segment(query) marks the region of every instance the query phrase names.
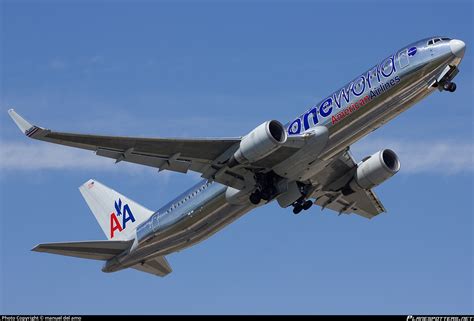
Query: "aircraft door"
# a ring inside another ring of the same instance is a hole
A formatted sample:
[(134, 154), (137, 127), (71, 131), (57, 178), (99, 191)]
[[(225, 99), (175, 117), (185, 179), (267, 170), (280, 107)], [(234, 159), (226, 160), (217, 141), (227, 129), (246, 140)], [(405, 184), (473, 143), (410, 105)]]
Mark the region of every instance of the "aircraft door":
[(159, 228), (159, 218), (160, 214), (159, 213), (156, 215), (154, 215), (152, 222), (152, 228), (153, 232), (156, 232)]
[(398, 62), (401, 69), (402, 69), (408, 66), (409, 64), (408, 49), (402, 49), (398, 54)]

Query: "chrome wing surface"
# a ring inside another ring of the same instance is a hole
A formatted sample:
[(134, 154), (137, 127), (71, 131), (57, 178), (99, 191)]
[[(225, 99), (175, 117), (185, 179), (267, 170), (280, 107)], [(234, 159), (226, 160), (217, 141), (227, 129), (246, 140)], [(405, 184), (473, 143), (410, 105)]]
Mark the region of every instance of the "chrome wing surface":
[(246, 187), (245, 179), (246, 171), (241, 168), (231, 169), (221, 165), (221, 161), (225, 161), (237, 148), (241, 138), (195, 138), (191, 139), (177, 138), (150, 138), (107, 136), (59, 132), (32, 125), (12, 109), (8, 113), (20, 129), (27, 137), (47, 142), (93, 151), (96, 155), (114, 159), (116, 163), (123, 161), (154, 167), (160, 170), (168, 170), (187, 174), (188, 170), (201, 173), (204, 178), (212, 179), (220, 183), (240, 189)]

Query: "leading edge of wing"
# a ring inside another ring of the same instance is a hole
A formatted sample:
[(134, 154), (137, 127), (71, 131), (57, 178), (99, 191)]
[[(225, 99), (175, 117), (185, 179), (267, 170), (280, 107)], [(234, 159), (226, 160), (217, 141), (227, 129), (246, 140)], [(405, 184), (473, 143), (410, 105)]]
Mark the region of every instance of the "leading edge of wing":
[[(171, 141), (189, 142), (198, 141), (219, 141), (238, 142), (242, 139), (239, 137), (221, 137), (217, 138), (211, 137), (182, 138), (177, 137), (159, 138), (132, 137), (124, 136), (118, 136), (100, 135), (88, 134), (72, 133), (51, 131), (51, 130), (32, 124), (24, 118), (13, 109), (9, 109), (8, 112), (9, 115), (15, 123), (22, 133), (31, 138), (37, 138), (42, 136), (46, 136), (45, 133), (49, 133), (63, 135), (90, 137), (112, 138), (123, 139), (138, 139), (146, 141), (158, 141), (156, 140)], [(33, 133), (36, 128), (38, 131)]]

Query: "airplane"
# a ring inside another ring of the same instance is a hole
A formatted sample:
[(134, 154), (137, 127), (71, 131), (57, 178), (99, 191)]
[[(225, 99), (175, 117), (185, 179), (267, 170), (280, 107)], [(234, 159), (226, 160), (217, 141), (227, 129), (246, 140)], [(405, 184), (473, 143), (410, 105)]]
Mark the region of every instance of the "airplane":
[(434, 91), (455, 92), (456, 84), (452, 81), (459, 71), (458, 67), (465, 53), (465, 42), (445, 37), (431, 37), (410, 44), (395, 52), (328, 96), (305, 112), (284, 125), (276, 120), (269, 120), (261, 124), (244, 136), (236, 138), (150, 138), (103, 136), (58, 132), (32, 125), (12, 109), (7, 112), (23, 133), (29, 138), (93, 151), (96, 155), (113, 159), (117, 162), (129, 162), (181, 173), (192, 171), (202, 174), (202, 180), (156, 211), (150, 210), (94, 179), (87, 180), (79, 189), (108, 240), (38, 244), (33, 251), (104, 261), (102, 272), (113, 272), (131, 268), (158, 276), (167, 276), (172, 270), (165, 256), (184, 249), (204, 240), (253, 209), (276, 200), (282, 208), (292, 208), (295, 215), (307, 210), (315, 204), (342, 214), (354, 213), (370, 219), (387, 210), (372, 189), (394, 176), (400, 169), (400, 159), (391, 149), (383, 149), (357, 162), (350, 152), (349, 146), (386, 123)]

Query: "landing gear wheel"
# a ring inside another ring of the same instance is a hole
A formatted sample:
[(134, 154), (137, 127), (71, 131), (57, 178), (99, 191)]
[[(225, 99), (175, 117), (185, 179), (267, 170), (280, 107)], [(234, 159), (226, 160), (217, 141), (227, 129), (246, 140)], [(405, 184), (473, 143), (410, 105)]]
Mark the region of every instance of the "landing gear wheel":
[(252, 204), (257, 205), (260, 203), (262, 199), (260, 191), (255, 191), (250, 195), (249, 199)]
[(457, 86), (454, 82), (451, 82), (450, 85), (449, 91), (452, 92), (454, 92), (456, 90)]
[(453, 82), (447, 82), (443, 84), (443, 89), (450, 92), (454, 92), (455, 91), (457, 87), (455, 83)]
[(293, 209), (293, 213), (296, 215), (300, 213), (303, 209), (303, 207), (299, 205), (295, 205)]
[(311, 200), (308, 200), (304, 202), (302, 206), (303, 209), (306, 210), (307, 210), (312, 207), (313, 203)]

